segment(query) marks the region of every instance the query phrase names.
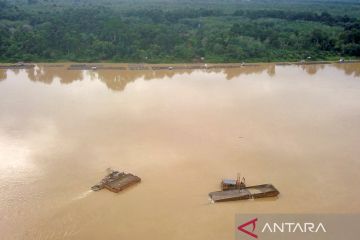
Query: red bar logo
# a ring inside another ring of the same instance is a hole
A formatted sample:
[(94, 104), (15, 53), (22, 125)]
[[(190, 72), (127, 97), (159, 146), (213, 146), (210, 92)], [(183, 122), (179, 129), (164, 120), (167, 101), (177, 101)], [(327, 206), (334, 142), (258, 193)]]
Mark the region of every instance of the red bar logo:
[[(238, 225), (238, 230), (241, 231), (246, 234), (254, 238), (258, 238), (259, 237), (255, 234), (254, 233), (256, 226), (256, 221), (259, 219), (255, 218), (251, 220), (239, 226)], [(245, 229), (248, 225), (252, 225), (252, 227), (253, 227), (251, 232)]]

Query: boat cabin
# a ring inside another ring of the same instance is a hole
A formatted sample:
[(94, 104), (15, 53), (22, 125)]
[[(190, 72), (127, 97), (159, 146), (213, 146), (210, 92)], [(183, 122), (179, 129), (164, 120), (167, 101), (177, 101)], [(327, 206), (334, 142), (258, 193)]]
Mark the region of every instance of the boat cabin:
[(237, 180), (231, 179), (223, 179), (221, 183), (221, 188), (223, 191), (228, 190), (237, 189), (241, 189), (246, 187), (245, 180), (244, 176), (240, 181), (240, 178), (236, 179)]

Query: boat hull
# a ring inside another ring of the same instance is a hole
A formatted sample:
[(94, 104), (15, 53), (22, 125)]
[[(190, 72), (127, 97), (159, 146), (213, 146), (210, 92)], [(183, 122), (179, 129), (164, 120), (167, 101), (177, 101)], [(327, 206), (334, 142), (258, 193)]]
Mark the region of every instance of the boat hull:
[(264, 185), (259, 185), (247, 187), (239, 189), (228, 190), (222, 191), (218, 191), (209, 193), (209, 195), (212, 201), (217, 202), (233, 201), (238, 200), (256, 199), (261, 198), (275, 197), (279, 195), (279, 191), (271, 184), (262, 184)]

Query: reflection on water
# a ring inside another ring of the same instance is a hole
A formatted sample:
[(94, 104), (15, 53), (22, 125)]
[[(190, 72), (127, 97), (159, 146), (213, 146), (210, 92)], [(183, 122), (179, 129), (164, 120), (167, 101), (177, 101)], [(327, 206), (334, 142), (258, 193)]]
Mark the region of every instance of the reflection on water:
[(82, 71), (68, 71), (64, 70), (59, 72), (59, 68), (50, 67), (38, 66), (33, 69), (26, 69), (26, 74), (27, 72), (28, 78), (32, 81), (37, 81), (42, 82), (48, 84), (52, 83), (57, 77), (61, 83), (64, 84), (72, 83), (74, 81), (81, 80), (83, 79), (83, 75)]
[[(27, 69), (28, 78), (33, 81), (38, 81), (46, 83), (52, 83), (58, 77), (61, 83), (70, 83), (74, 81), (82, 80), (87, 74), (93, 79), (97, 79), (105, 83), (108, 88), (117, 91), (121, 91), (125, 88), (127, 84), (138, 79), (142, 79), (147, 80), (156, 79), (171, 78), (177, 75), (182, 75), (189, 74), (195, 71), (190, 69), (186, 70), (178, 70), (174, 71), (170, 70), (158, 70), (154, 71), (148, 70), (139, 71), (129, 70), (100, 70), (96, 71), (76, 70), (67, 70), (61, 71), (57, 68), (49, 68), (43, 66), (39, 66), (34, 69)], [(230, 80), (241, 75), (261, 73), (266, 70), (269, 75), (275, 75), (275, 65), (261, 65), (259, 66), (250, 66), (237, 68), (219, 69), (215, 69), (203, 70), (208, 73), (225, 73), (226, 79)]]
[(7, 70), (1, 69), (0, 70), (0, 81), (5, 80), (7, 76), (6, 71)]
[(357, 64), (335, 64), (336, 68), (341, 70), (345, 72), (346, 75), (352, 75), (358, 77), (360, 77), (360, 69)]
[[(360, 212), (359, 204), (355, 200), (360, 197), (360, 190), (349, 187), (360, 181), (358, 173), (360, 149), (360, 64), (302, 65), (280, 66), (264, 65), (225, 69), (137, 71), (111, 70), (84, 71), (67, 70), (67, 65), (60, 67), (41, 65), (25, 70), (0, 70), (0, 173), (0, 239), (147, 239), (232, 239), (234, 231), (233, 220), (236, 213), (292, 213)], [(236, 177), (238, 171), (245, 176), (248, 184), (272, 183), (282, 192), (278, 200), (236, 202), (221, 204), (208, 204), (208, 192), (218, 189), (222, 177)], [(119, 194), (106, 191), (92, 192), (88, 189), (101, 179), (108, 167), (132, 172), (142, 178), (142, 183)]]
[[(47, 65), (39, 65), (33, 69), (25, 69), (27, 76), (31, 81), (42, 82), (50, 85), (54, 80), (58, 79), (63, 84), (68, 84), (77, 81), (82, 81), (87, 74), (92, 80), (99, 80), (105, 84), (110, 90), (120, 91), (124, 90), (127, 84), (136, 80), (137, 79), (142, 79), (147, 80), (156, 79), (171, 78), (178, 75), (190, 74), (195, 71), (203, 71), (207, 73), (223, 73), (226, 79), (230, 80), (242, 75), (253, 74), (258, 74), (265, 72), (270, 76), (276, 76), (276, 68), (274, 64), (261, 64), (263, 65), (251, 66), (246, 66), (235, 68), (227, 68), (223, 69), (219, 68), (202, 70), (194, 70), (190, 69), (186, 70), (154, 70), (156, 71), (148, 70), (139, 71), (133, 70), (99, 70), (95, 71), (83, 70), (66, 70), (67, 66), (59, 67), (54, 67)], [(360, 71), (356, 64), (331, 64), (336, 68), (343, 71), (348, 75), (360, 76)], [(325, 64), (311, 64), (307, 65), (299, 65), (297, 66), (310, 75), (314, 75), (320, 70), (324, 69)], [(0, 81), (6, 79), (7, 71), (17, 74), (22, 70), (17, 69), (9, 70), (0, 69)], [(59, 69), (63, 69), (60, 72)]]
[(309, 75), (313, 75), (316, 74), (319, 70), (324, 69), (325, 65), (321, 64), (314, 64), (310, 65), (300, 65), (301, 69), (302, 69), (308, 73)]

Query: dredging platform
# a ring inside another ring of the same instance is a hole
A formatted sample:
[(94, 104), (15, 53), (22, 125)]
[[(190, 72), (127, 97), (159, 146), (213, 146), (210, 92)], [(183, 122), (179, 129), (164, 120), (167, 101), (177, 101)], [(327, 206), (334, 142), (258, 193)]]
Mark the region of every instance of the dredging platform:
[(280, 192), (271, 184), (266, 184), (251, 186), (247, 187), (245, 183), (245, 178), (240, 178), (240, 174), (236, 180), (228, 179), (224, 179), (221, 183), (221, 187), (222, 191), (209, 192), (209, 196), (212, 202), (222, 202), (229, 201), (242, 200), (262, 198), (274, 197), (278, 196)]
[(94, 191), (98, 191), (105, 188), (109, 190), (110, 191), (117, 193), (135, 184), (140, 182), (141, 180), (139, 177), (134, 175), (130, 173), (121, 172), (112, 170), (110, 170), (110, 173), (103, 178), (99, 183), (90, 188)]

